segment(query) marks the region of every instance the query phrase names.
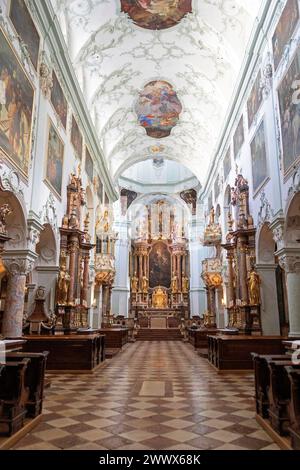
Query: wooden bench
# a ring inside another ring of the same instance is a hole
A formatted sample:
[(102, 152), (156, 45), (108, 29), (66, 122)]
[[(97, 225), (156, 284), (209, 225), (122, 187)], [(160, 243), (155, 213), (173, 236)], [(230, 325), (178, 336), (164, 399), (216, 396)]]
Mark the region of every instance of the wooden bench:
[(272, 354), (277, 355), (281, 355), (285, 353), (284, 347), (282, 343), (283, 338), (279, 336), (252, 336), (240, 335), (234, 336), (228, 335), (221, 335), (211, 336), (208, 336), (208, 357), (210, 362), (220, 371), (231, 370), (253, 370), (253, 361), (251, 355), (253, 352), (264, 355)]
[(55, 336), (51, 335), (47, 336), (27, 336), (26, 339), (25, 351), (32, 352), (38, 352), (49, 351), (49, 356), (47, 362), (47, 371), (79, 371), (83, 372), (93, 371), (104, 359), (105, 349), (105, 338), (98, 333), (94, 334), (80, 334)]
[(8, 353), (6, 357), (8, 363), (13, 362), (20, 361), (24, 359), (30, 359), (25, 375), (25, 387), (29, 389), (29, 395), (26, 403), (27, 417), (34, 418), (42, 413), (42, 412), (45, 378), (46, 363), (49, 352), (35, 353), (17, 352), (19, 353)]
[(269, 417), (272, 428), (281, 436), (289, 436), (289, 430), (290, 418), (289, 411), (289, 406), (291, 399), (291, 391), (290, 382), (287, 374), (286, 367), (293, 365), (291, 361), (282, 360), (284, 361), (269, 360), (268, 365), (270, 373), (270, 385), (268, 394), (270, 403), (269, 410)]
[(268, 364), (268, 361), (275, 360), (290, 361), (290, 357), (286, 355), (260, 355), (256, 353), (252, 353), (253, 363), (254, 363), (255, 385), (255, 390), (256, 410), (258, 415), (265, 419), (269, 418), (269, 406), (270, 406), (268, 393), (270, 386), (270, 372)]
[(290, 412), (290, 420), (289, 431), (291, 438), (292, 448), (295, 450), (300, 450), (300, 370), (294, 367), (288, 366), (286, 368), (286, 372), (290, 381), (291, 389)]
[(0, 418), (0, 435), (11, 436), (21, 429), (24, 425), (24, 421), (26, 413), (26, 405), (29, 395), (29, 390), (25, 385), (25, 377), (27, 368), (30, 362), (30, 359), (23, 359), (20, 361), (12, 362), (8, 362), (2, 371), (0, 378), (0, 401), (2, 404)]

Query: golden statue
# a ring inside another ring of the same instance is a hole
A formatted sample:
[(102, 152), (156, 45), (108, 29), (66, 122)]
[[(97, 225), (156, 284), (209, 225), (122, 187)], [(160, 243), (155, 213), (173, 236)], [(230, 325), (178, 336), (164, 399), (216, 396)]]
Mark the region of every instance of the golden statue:
[(178, 278), (176, 274), (176, 273), (173, 274), (172, 283), (172, 293), (174, 294), (178, 293)]
[(167, 294), (164, 289), (163, 289), (160, 287), (156, 289), (153, 294), (153, 302), (152, 300), (153, 306), (154, 308), (158, 308), (163, 309), (168, 307), (168, 298)]
[(248, 277), (249, 298), (250, 305), (260, 305), (260, 283), (261, 285), (260, 277), (256, 272), (254, 268), (253, 267)]
[(189, 291), (189, 279), (185, 274), (182, 279), (182, 293), (187, 294)]
[(147, 294), (148, 294), (149, 285), (148, 278), (145, 276), (143, 276), (142, 281), (142, 293)]
[(58, 282), (58, 297), (57, 301), (58, 305), (65, 305), (67, 304), (68, 292), (70, 281), (70, 276), (68, 272), (67, 273), (66, 265), (62, 264), (60, 271)]
[(136, 271), (134, 274), (134, 275), (131, 280), (131, 289), (132, 293), (137, 293), (138, 291), (138, 279), (136, 275)]

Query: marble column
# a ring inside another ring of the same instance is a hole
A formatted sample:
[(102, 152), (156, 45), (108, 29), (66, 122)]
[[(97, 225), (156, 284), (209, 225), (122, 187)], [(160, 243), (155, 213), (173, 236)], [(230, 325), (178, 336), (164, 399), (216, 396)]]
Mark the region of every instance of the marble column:
[(89, 262), (90, 258), (89, 254), (85, 253), (83, 256), (83, 285), (81, 295), (81, 305), (87, 307), (88, 301), (89, 281)]
[(70, 283), (68, 293), (68, 304), (71, 305), (74, 303), (75, 297), (75, 289), (76, 281), (75, 277), (76, 269), (77, 256), (79, 249), (78, 239), (76, 235), (75, 237), (72, 237), (68, 248), (69, 248), (69, 256), (70, 260), (69, 265)]
[(288, 303), (289, 315), (289, 337), (300, 337), (300, 251), (292, 249), (285, 248), (279, 256), (279, 260), (281, 267), (285, 270), (286, 274), (287, 290)]
[(27, 274), (32, 271), (37, 255), (32, 252), (26, 254), (19, 252), (5, 252), (2, 259), (8, 274), (8, 280), (7, 295), (5, 303), (5, 307), (2, 326), (2, 335), (5, 337), (18, 337), (22, 336), (23, 319), (24, 311), (24, 304), (26, 281)]
[(227, 307), (231, 307), (235, 302), (235, 298), (234, 279), (233, 258), (233, 253), (229, 251), (227, 252), (228, 272), (227, 295)]
[(247, 305), (249, 301), (248, 296), (247, 272), (247, 248), (245, 244), (245, 241), (243, 239), (239, 241), (239, 246), (238, 248), (240, 252), (240, 279), (241, 295), (241, 299), (242, 303)]

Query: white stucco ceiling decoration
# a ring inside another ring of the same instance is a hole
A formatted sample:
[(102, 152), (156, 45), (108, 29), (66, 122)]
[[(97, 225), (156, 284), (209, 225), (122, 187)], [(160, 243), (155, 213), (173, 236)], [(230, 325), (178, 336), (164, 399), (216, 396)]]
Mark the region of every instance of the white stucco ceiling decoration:
[[(155, 145), (164, 145), (164, 157), (179, 161), (185, 165), (203, 182), (211, 159), (217, 145), (217, 141), (245, 54), (248, 42), (260, 8), (267, 0), (192, 0), (192, 13), (188, 13), (174, 26), (159, 30), (146, 29), (136, 25), (126, 13), (122, 12), (120, 0), (52, 0), (68, 45), (73, 63), (93, 118), (104, 153), (113, 176), (119, 175), (121, 170), (142, 159), (153, 158), (148, 149)], [(183, 108), (177, 125), (172, 130), (170, 136), (156, 140), (146, 134), (145, 129), (141, 128), (135, 110), (139, 95), (148, 83), (156, 80), (166, 81), (173, 87)], [(170, 6), (170, 0), (152, 0), (156, 8), (165, 2)], [(141, 3), (148, 5), (151, 1)]]

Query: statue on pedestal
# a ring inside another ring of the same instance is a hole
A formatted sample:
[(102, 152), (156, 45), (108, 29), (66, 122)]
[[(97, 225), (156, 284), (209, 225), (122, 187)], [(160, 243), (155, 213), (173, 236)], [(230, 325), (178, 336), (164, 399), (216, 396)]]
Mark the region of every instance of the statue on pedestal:
[(137, 293), (138, 291), (138, 279), (136, 275), (136, 271), (134, 274), (134, 275), (131, 280), (131, 289), (132, 293)]
[(143, 276), (142, 281), (142, 293), (147, 294), (148, 294), (149, 284), (148, 278), (145, 276)]
[(173, 274), (172, 283), (172, 293), (174, 294), (178, 293), (178, 278), (176, 274), (176, 273)]
[(187, 294), (189, 291), (189, 279), (185, 274), (182, 279), (182, 292), (183, 294)]
[(67, 304), (68, 292), (70, 281), (70, 276), (68, 272), (67, 273), (66, 265), (62, 264), (60, 271), (58, 282), (58, 297), (57, 301), (58, 305), (65, 305)]
[(260, 305), (260, 283), (261, 285), (260, 277), (256, 272), (254, 268), (253, 267), (248, 277), (249, 300), (250, 305)]
[(0, 206), (0, 234), (5, 235), (7, 234), (6, 225), (6, 217), (12, 213), (12, 211), (9, 205), (7, 204), (2, 204), (4, 205)]

